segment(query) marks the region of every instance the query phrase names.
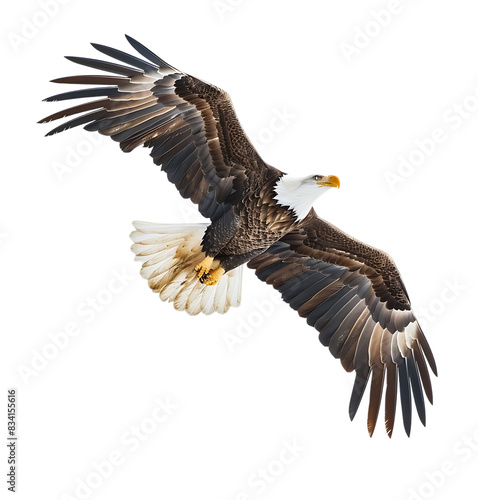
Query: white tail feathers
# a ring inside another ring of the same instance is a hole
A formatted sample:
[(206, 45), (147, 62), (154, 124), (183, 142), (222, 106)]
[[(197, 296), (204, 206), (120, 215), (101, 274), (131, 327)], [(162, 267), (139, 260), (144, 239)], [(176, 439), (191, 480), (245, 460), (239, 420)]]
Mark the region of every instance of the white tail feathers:
[[(130, 236), (133, 241), (132, 250), (136, 255), (135, 260), (142, 262), (141, 275), (147, 280), (150, 287), (153, 291), (159, 293), (161, 300), (173, 302), (175, 309), (187, 311), (191, 316), (199, 313), (210, 314), (214, 312), (225, 313), (231, 307), (236, 307), (240, 305), (242, 284), (242, 266), (225, 273), (216, 285), (208, 286), (199, 282), (194, 267), (206, 257), (200, 244), (208, 224), (158, 224), (136, 221), (132, 223), (136, 230), (132, 232)], [(219, 265), (218, 261), (213, 261), (212, 270)]]

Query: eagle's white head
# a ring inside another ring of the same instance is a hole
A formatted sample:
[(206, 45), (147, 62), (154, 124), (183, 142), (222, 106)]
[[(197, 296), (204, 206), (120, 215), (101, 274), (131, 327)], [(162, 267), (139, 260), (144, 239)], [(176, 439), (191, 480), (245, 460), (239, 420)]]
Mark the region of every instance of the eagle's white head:
[(327, 191), (332, 187), (340, 188), (340, 182), (337, 176), (314, 175), (301, 178), (295, 178), (285, 173), (277, 182), (274, 188), (276, 194), (274, 197), (280, 205), (290, 208), (294, 213), (298, 220), (304, 219), (310, 211), (315, 200)]

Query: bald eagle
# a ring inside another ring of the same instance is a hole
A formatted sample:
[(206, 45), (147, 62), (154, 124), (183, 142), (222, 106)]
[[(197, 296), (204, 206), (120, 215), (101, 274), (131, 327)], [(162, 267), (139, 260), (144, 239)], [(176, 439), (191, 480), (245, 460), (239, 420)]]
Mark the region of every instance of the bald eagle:
[(52, 80), (57, 83), (94, 85), (48, 97), (45, 101), (60, 101), (81, 98), (99, 97), (43, 118), (41, 123), (79, 114), (50, 131), (48, 136), (82, 124), (87, 131), (96, 131), (117, 141), (125, 153), (142, 145), (148, 148), (155, 164), (159, 165), (183, 197), (191, 200), (210, 224), (157, 224), (136, 221), (132, 249), (142, 264), (141, 274), (160, 298), (191, 314), (221, 312), (240, 304), (242, 267), (247, 263), (259, 279), (273, 286), (293, 309), (320, 333), (319, 339), (342, 364), (345, 369), (356, 373), (349, 409), (351, 420), (355, 415), (371, 375), (371, 385), (367, 424), (370, 436), (374, 431), (385, 385), (385, 428), (390, 437), (394, 428), (397, 392), (400, 396), (405, 431), (410, 436), (412, 405), (412, 393), (419, 419), (425, 426), (425, 406), (423, 391), (432, 404), (432, 388), (427, 365), (437, 374), (436, 364), (428, 343), (412, 311), (407, 292), (393, 260), (385, 253), (351, 237), (319, 217), (312, 207), (313, 202), (327, 190), (340, 185), (337, 176), (316, 174), (295, 178), (265, 163), (242, 129), (228, 94), (219, 88), (174, 68), (130, 36), (126, 39), (142, 58), (100, 44), (92, 44), (98, 51), (122, 63), (68, 56), (71, 61), (109, 74), (66, 77)]

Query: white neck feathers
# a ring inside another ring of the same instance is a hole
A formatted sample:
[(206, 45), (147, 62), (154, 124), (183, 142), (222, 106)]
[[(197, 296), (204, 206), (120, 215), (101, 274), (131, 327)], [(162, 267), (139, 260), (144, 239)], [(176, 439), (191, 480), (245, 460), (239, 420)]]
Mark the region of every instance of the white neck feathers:
[(305, 182), (308, 177), (304, 178), (295, 178), (285, 174), (277, 182), (274, 189), (276, 194), (274, 197), (280, 205), (287, 207), (292, 210), (299, 221), (305, 218), (308, 214), (315, 200), (329, 188), (325, 187), (320, 187), (314, 182)]

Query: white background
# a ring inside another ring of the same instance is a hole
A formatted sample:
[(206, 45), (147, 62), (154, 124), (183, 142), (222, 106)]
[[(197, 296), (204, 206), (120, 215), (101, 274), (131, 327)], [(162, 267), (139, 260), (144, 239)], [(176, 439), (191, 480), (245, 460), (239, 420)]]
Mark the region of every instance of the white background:
[[(470, 1), (393, 1), (394, 14), (381, 13), (382, 27), (372, 15), (390, 7), (385, 1), (289, 2), (240, 0), (116, 1), (49, 2), (49, 15), (39, 1), (8, 3), (2, 23), (2, 164), (0, 186), (1, 329), (3, 339), (1, 408), (6, 408), (6, 387), (18, 388), (18, 499), (150, 498), (223, 500), (316, 498), (328, 495), (337, 498), (477, 498), (478, 429), (475, 362), (478, 344), (475, 317), (476, 229), (478, 38), (476, 5)], [(353, 235), (390, 253), (395, 259), (437, 359), (440, 378), (433, 377), (435, 405), (427, 405), (427, 428), (423, 427), (414, 413), (411, 438), (406, 437), (399, 412), (392, 440), (385, 435), (382, 412), (372, 440), (366, 430), (367, 396), (353, 423), (348, 420), (348, 404), (353, 379), (317, 340), (317, 334), (285, 304), (273, 302), (272, 290), (246, 269), (242, 306), (224, 316), (188, 317), (150, 292), (129, 249), (132, 219), (186, 223), (202, 220), (142, 150), (123, 155), (114, 142), (76, 129), (44, 139), (48, 126), (35, 123), (63, 105), (40, 102), (44, 97), (74, 88), (47, 82), (56, 77), (92, 72), (63, 59), (62, 55), (98, 56), (89, 41), (131, 51), (122, 34), (131, 34), (173, 65), (226, 89), (231, 95), (241, 122), (267, 162), (289, 173), (338, 174), (343, 188), (329, 192), (315, 207), (320, 215)], [(390, 184), (390, 172), (399, 176), (400, 155), (407, 158), (441, 128), (442, 140), (426, 158), (415, 152), (416, 166)], [(85, 301), (90, 297), (108, 300), (108, 286), (121, 287), (113, 273), (126, 273), (125, 285), (101, 311), (93, 313)], [(76, 322), (78, 333), (55, 353), (51, 339)], [(6, 491), (6, 447), (1, 446), (2, 491)], [(297, 457), (284, 452), (284, 441), (298, 446)], [(224, 334), (244, 340), (228, 350)], [(157, 398), (170, 406), (169, 414), (158, 410)], [(279, 123), (272, 118), (284, 110), (289, 118)], [(143, 442), (132, 437), (135, 427), (142, 429)], [(103, 477), (95, 473), (95, 463), (103, 465)], [(122, 462), (107, 467), (111, 454)], [(51, 359), (38, 364), (44, 350)], [(265, 468), (269, 482), (257, 478)]]

